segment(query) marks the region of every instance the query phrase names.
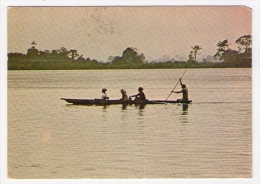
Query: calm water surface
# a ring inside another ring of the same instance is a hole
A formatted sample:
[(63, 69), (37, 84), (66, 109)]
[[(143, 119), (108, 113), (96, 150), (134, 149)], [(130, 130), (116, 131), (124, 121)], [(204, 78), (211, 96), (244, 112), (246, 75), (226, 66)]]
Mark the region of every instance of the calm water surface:
[[(189, 98), (193, 100), (191, 105), (172, 104), (165, 104), (140, 106), (130, 105), (124, 108), (120, 105), (100, 106), (89, 106), (71, 105), (59, 99), (63, 97), (78, 98), (94, 98), (101, 97), (101, 91), (102, 87), (107, 87), (109, 99), (117, 99), (121, 97), (120, 88), (126, 89), (128, 95), (136, 94), (139, 86), (143, 87), (147, 98), (151, 100), (159, 99), (165, 100), (185, 70), (101, 70), (67, 71), (8, 71), (8, 177), (22, 179), (33, 178), (41, 179), (64, 178), (163, 178), (246, 178), (251, 177), (252, 157), (252, 92), (251, 69), (188, 69), (182, 79), (189, 89)], [(168, 100), (180, 99), (181, 95), (173, 93)], [(180, 84), (175, 89), (180, 90)]]

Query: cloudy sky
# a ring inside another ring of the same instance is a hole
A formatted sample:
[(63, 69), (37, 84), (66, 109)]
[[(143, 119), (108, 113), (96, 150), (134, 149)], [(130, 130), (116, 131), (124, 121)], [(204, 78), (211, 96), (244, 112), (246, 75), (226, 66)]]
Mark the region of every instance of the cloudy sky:
[(235, 40), (241, 36), (252, 33), (252, 10), (244, 6), (153, 6), (149, 7), (9, 7), (7, 16), (8, 52), (14, 52), (27, 53), (27, 49), (31, 47), (31, 42), (35, 41), (37, 44), (36, 48), (40, 50), (49, 50), (58, 49), (65, 46), (68, 50), (75, 49), (86, 58), (107, 61), (109, 56), (121, 56), (123, 51), (128, 47), (133, 47), (138, 49), (139, 53), (144, 53), (148, 61), (155, 60), (167, 55), (171, 58), (185, 57), (186, 59), (191, 50), (191, 46), (198, 45), (202, 47), (199, 58), (215, 54), (217, 49), (216, 44), (220, 41), (227, 39), (231, 43), (233, 48), (236, 49)]

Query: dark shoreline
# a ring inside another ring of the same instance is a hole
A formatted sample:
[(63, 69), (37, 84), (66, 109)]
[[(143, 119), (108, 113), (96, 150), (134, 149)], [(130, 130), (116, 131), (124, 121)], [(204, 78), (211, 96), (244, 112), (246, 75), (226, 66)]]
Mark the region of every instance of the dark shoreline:
[(234, 66), (234, 64), (230, 64), (226, 62), (213, 63), (209, 62), (203, 63), (199, 63), (177, 62), (168, 62), (156, 63), (134, 64), (121, 64), (99, 63), (92, 63), (73, 61), (19, 61), (15, 60), (17, 61), (8, 61), (7, 66), (9, 71), (10, 70), (94, 70), (98, 69), (102, 70), (113, 69), (170, 69), (203, 68), (252, 68), (252, 64)]

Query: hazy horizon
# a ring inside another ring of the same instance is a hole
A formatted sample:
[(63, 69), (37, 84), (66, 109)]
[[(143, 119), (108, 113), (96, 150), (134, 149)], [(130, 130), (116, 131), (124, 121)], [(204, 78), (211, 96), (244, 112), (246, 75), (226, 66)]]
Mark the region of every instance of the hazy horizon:
[(27, 53), (27, 49), (31, 47), (31, 41), (37, 42), (36, 48), (40, 50), (53, 50), (62, 47), (69, 49), (75, 49), (86, 58), (107, 61), (109, 56), (121, 56), (122, 52), (128, 47), (133, 47), (138, 49), (139, 53), (143, 53), (148, 61), (156, 60), (165, 56), (171, 58), (186, 58), (191, 50), (191, 46), (198, 45), (202, 47), (198, 59), (204, 58), (208, 55), (214, 55), (217, 49), (216, 44), (220, 41), (227, 39), (231, 44), (231, 49), (237, 49), (236, 39), (243, 35), (252, 34), (252, 10), (244, 6), (152, 6), (148, 7), (9, 7), (8, 12), (8, 53), (12, 52)]

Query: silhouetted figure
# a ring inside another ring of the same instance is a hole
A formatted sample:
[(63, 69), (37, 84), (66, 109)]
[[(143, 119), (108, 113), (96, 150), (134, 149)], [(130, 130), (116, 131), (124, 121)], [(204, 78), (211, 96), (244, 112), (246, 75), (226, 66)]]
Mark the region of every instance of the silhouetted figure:
[(106, 100), (109, 99), (109, 98), (106, 93), (107, 89), (105, 88), (103, 88), (102, 91), (103, 95), (101, 97), (102, 100)]
[(128, 100), (128, 95), (126, 94), (126, 90), (124, 89), (119, 90), (121, 91), (122, 95), (121, 101), (122, 100), (124, 101), (122, 102), (127, 102)]
[(131, 97), (135, 97), (135, 99), (133, 100), (138, 101), (145, 101), (146, 99), (146, 97), (144, 93), (143, 92), (144, 89), (141, 87), (138, 88), (139, 93), (135, 95), (129, 96)]
[(171, 92), (178, 93), (182, 93), (183, 95), (182, 99), (177, 99), (177, 101), (188, 101), (189, 100), (188, 97), (188, 89), (185, 84), (182, 83), (181, 78), (180, 79), (179, 78), (182, 89), (181, 91), (173, 91)]

